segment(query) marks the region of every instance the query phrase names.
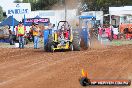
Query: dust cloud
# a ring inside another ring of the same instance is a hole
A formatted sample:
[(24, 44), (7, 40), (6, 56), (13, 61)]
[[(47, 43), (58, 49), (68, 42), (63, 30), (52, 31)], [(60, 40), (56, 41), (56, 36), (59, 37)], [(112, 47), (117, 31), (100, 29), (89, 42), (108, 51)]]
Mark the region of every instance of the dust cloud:
[[(65, 1), (66, 5), (66, 8), (70, 10), (71, 9), (78, 9), (79, 2), (80, 4), (82, 0), (65, 0), (66, 2)], [(61, 10), (65, 9), (65, 4), (64, 4), (60, 2), (59, 2), (53, 6), (52, 9), (53, 10)]]

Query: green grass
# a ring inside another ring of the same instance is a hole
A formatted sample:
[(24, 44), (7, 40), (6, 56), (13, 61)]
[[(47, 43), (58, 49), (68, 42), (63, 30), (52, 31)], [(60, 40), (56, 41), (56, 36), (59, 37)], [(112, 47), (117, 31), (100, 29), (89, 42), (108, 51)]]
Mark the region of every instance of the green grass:
[(118, 46), (125, 45), (132, 44), (132, 40), (112, 40), (114, 41), (110, 42), (110, 45)]

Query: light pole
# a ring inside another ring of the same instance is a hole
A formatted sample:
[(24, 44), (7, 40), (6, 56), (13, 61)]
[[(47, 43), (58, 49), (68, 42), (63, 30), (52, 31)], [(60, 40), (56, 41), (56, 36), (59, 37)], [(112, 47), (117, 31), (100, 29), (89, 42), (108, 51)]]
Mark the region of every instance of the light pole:
[(64, 0), (65, 8), (65, 22), (67, 19), (67, 11), (66, 0)]

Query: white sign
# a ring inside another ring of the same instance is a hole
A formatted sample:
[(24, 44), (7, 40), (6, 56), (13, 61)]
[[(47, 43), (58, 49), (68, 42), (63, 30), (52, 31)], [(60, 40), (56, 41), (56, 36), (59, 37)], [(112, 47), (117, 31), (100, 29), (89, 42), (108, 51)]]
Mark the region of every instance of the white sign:
[(31, 7), (30, 3), (13, 3), (9, 4), (8, 8), (9, 7), (7, 11), (6, 12), (7, 15), (15, 15), (19, 14), (17, 15), (23, 14), (27, 14), (31, 12)]

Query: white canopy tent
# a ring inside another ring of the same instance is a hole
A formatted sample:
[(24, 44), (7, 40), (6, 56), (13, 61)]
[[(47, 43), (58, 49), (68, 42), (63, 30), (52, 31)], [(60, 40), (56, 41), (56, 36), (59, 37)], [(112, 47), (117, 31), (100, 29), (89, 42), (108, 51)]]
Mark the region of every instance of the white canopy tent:
[[(122, 7), (109, 7), (109, 11), (110, 19), (110, 25), (112, 20), (111, 17), (113, 15), (122, 17), (123, 16), (132, 16), (132, 6), (124, 6)], [(120, 19), (120, 24), (121, 22), (121, 17)]]
[(126, 6), (122, 7), (109, 7), (109, 14), (112, 15), (132, 15), (132, 6)]

